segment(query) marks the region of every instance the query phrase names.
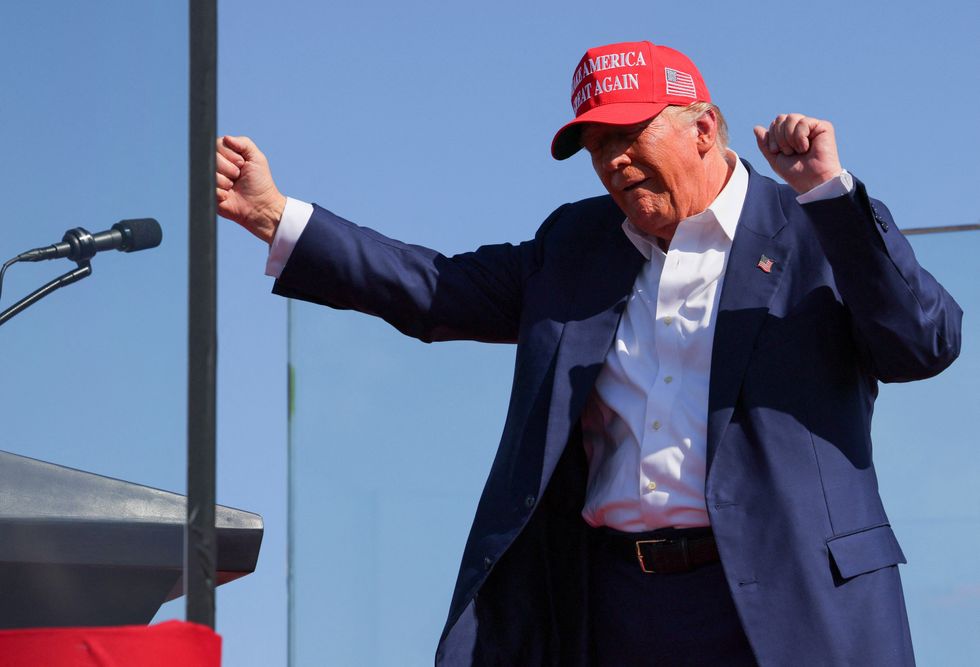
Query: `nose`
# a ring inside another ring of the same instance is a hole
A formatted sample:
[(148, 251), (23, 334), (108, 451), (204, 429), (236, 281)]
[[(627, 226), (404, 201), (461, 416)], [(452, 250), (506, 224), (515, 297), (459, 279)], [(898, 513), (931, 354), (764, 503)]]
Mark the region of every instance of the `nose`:
[(629, 149), (631, 145), (627, 142), (614, 139), (609, 139), (603, 143), (593, 155), (593, 163), (596, 171), (613, 173), (621, 169), (630, 164), (631, 160)]

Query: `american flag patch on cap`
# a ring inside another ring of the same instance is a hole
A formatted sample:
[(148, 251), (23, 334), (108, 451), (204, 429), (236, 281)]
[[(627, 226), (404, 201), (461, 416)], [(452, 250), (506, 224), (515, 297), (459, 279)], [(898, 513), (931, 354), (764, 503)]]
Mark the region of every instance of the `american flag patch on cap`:
[(697, 98), (693, 77), (689, 74), (668, 67), (665, 68), (666, 92), (669, 95), (674, 95)]

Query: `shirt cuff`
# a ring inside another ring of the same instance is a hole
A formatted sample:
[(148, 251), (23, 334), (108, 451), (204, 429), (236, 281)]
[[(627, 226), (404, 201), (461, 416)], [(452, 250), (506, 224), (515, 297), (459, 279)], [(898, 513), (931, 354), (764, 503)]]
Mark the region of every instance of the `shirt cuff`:
[(265, 274), (278, 279), (303, 231), (313, 215), (313, 205), (296, 199), (287, 197), (286, 203), (269, 251), (266, 267)]
[(797, 196), (797, 202), (802, 205), (807, 203), (829, 199), (849, 194), (854, 188), (853, 178), (845, 169), (838, 176), (833, 177), (811, 189), (807, 192)]

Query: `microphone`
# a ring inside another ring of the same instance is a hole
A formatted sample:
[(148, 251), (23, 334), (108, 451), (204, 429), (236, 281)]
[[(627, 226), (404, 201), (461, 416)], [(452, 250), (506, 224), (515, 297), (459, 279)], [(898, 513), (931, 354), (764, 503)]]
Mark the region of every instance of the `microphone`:
[(14, 261), (26, 261), (33, 262), (66, 257), (76, 262), (83, 262), (92, 258), (98, 252), (112, 249), (128, 252), (143, 250), (158, 246), (162, 239), (162, 229), (156, 220), (151, 218), (123, 220), (113, 225), (111, 229), (93, 234), (80, 227), (68, 230), (60, 243), (27, 251), (17, 256)]

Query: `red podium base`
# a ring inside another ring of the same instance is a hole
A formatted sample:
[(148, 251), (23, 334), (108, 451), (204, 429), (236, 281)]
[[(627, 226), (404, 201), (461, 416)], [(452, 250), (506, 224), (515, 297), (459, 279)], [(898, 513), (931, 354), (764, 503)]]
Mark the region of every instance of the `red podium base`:
[(89, 627), (15, 630), (0, 631), (0, 667), (221, 667), (221, 637), (206, 626), (178, 621), (168, 621), (153, 626)]

